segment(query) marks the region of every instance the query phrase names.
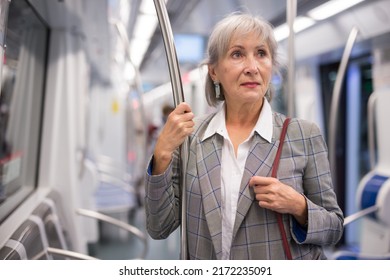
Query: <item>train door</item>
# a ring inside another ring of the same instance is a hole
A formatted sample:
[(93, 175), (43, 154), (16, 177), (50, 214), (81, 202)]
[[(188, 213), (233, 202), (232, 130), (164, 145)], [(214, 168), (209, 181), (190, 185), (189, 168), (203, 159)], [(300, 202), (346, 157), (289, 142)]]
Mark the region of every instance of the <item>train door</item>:
[[(373, 90), (372, 65), (372, 58), (370, 54), (368, 54), (351, 59), (346, 72), (345, 80), (343, 84), (337, 123), (338, 123), (336, 135), (336, 169), (337, 174), (334, 174), (334, 182), (337, 191), (338, 201), (346, 216), (350, 215), (358, 211), (355, 200), (357, 188), (362, 177), (370, 171), (368, 139), (368, 120), (367, 108), (368, 100)], [(328, 123), (332, 97), (332, 93), (339, 65), (338, 61), (320, 66), (321, 86), (323, 105), (324, 118)], [(340, 242), (349, 245), (357, 243), (359, 236), (358, 223), (357, 223), (346, 228), (343, 240)], [(328, 124), (326, 124), (325, 129), (326, 135), (329, 135), (327, 130)]]

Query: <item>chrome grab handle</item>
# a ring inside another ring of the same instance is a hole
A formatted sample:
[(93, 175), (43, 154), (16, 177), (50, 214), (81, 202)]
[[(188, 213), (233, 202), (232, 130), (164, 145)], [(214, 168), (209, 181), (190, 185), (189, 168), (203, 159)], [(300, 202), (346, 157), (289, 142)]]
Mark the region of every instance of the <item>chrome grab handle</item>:
[(293, 117), (295, 116), (295, 39), (294, 24), (296, 16), (297, 10), (297, 0), (286, 0), (287, 14), (287, 19), (289, 27), (288, 48), (288, 108), (288, 116)]
[(369, 154), (370, 164), (371, 170), (374, 169), (376, 162), (375, 141), (375, 111), (374, 109), (376, 104), (377, 98), (377, 93), (376, 95), (375, 92), (370, 95), (368, 102), (368, 138)]
[[(359, 30), (355, 27), (353, 27), (349, 35), (342, 57), (341, 63), (340, 63), (335, 83), (333, 90), (331, 108), (330, 112), (329, 129), (329, 158), (332, 175), (335, 178), (337, 178), (336, 167), (336, 137), (337, 123), (339, 104), (342, 86), (349, 58), (355, 41)], [(337, 187), (336, 182), (338, 181), (334, 179), (334, 185), (335, 191), (337, 194)]]
[[(0, 16), (1, 14), (0, 21), (0, 55), (1, 59), (0, 68), (0, 88), (1, 88), (2, 79), (3, 59), (5, 53), (6, 45), (6, 41), (5, 43), (6, 37), (8, 18), (8, 13), (9, 5), (10, 1), (0, 1)], [(0, 90), (0, 99), (3, 91)]]
[[(125, 52), (127, 60), (129, 61), (134, 70), (135, 74), (134, 81), (134, 85), (128, 80), (129, 88), (135, 86), (137, 97), (140, 101), (139, 103), (140, 109), (141, 119), (142, 117), (141, 123), (147, 123), (144, 107), (142, 100), (142, 93), (143, 93), (141, 77), (139, 70), (133, 62), (131, 57), (130, 46), (130, 41), (127, 32), (126, 28), (123, 22), (114, 19), (110, 19), (110, 23), (114, 25), (117, 31), (119, 36), (123, 43), (125, 48)], [(127, 115), (130, 114), (129, 109), (131, 106), (132, 99), (128, 93), (126, 96), (126, 115)], [(129, 142), (128, 136), (129, 134), (129, 126), (127, 122), (128, 117), (126, 116), (126, 136), (125, 143)], [(142, 141), (144, 144), (144, 149), (146, 150), (147, 137), (145, 131), (142, 130), (143, 134), (144, 141)], [(146, 163), (146, 157), (144, 157), (140, 165), (144, 166)]]
[[(162, 31), (163, 39), (168, 63), (174, 102), (175, 106), (179, 105), (180, 103), (184, 102), (184, 96), (178, 60), (177, 58), (172, 29), (165, 4), (163, 0), (154, 0), (154, 2), (160, 26)], [(186, 230), (187, 226), (186, 211), (187, 206), (186, 196), (185, 175), (187, 171), (187, 164), (189, 144), (188, 136), (180, 147), (181, 173), (181, 177), (180, 175), (182, 196), (181, 209), (181, 259), (183, 260), (187, 259), (187, 239)]]

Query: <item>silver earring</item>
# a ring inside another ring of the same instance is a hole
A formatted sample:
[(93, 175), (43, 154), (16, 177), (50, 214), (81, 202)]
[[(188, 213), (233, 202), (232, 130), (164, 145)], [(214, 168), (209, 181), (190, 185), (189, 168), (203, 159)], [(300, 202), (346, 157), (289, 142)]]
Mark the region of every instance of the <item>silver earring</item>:
[(215, 92), (216, 94), (216, 99), (219, 99), (221, 95), (220, 88), (220, 83), (216, 81), (214, 81)]
[(271, 90), (272, 85), (271, 82), (268, 86), (267, 91), (265, 93), (264, 97), (267, 97), (265, 98), (270, 99), (272, 91), (271, 93), (272, 88)]

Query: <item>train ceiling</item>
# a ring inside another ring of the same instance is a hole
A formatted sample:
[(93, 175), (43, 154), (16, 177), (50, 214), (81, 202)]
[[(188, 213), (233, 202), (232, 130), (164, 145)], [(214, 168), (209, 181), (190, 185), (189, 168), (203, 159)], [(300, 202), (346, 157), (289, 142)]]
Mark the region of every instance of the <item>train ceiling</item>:
[[(126, 23), (127, 34), (131, 43), (135, 41), (137, 22), (144, 12), (143, 8), (144, 3), (153, 4), (153, 0), (27, 0), (33, 4), (50, 27), (59, 29), (66, 28), (84, 37), (95, 80), (106, 82), (110, 82), (110, 72), (107, 67), (112, 59), (112, 27), (110, 22), (113, 16), (118, 18)], [(365, 0), (346, 12), (340, 13), (334, 21), (317, 20), (315, 25), (300, 33), (296, 37), (296, 47), (297, 59), (303, 59), (307, 56), (326, 52), (333, 48), (341, 48), (346, 41), (352, 26), (358, 25), (360, 29), (359, 40), (366, 39), (390, 32), (390, 0)], [(286, 22), (286, 0), (168, 0), (167, 8), (175, 39), (182, 35), (189, 36), (195, 40), (203, 37), (204, 44), (214, 24), (225, 15), (234, 11), (249, 11), (259, 15), (268, 20), (276, 27)], [(169, 81), (169, 75), (162, 37), (158, 23), (151, 32), (149, 41), (146, 49), (147, 56), (135, 55), (138, 61), (142, 81), (147, 89)], [(297, 16), (305, 16), (311, 9), (329, 1), (323, 0), (297, 0)], [(197, 66), (202, 58), (196, 56), (181, 62), (180, 58), (182, 74)], [(314, 45), (309, 35), (320, 31), (322, 42)], [(184, 44), (189, 41), (184, 40), (183, 50), (187, 51), (186, 55), (194, 55)], [(286, 47), (286, 40), (280, 42), (281, 48)], [(146, 30), (146, 26), (142, 24), (141, 34)], [(343, 3), (355, 0), (342, 0)], [(64, 9), (72, 11), (64, 13)], [(364, 17), (367, 21), (361, 21)]]

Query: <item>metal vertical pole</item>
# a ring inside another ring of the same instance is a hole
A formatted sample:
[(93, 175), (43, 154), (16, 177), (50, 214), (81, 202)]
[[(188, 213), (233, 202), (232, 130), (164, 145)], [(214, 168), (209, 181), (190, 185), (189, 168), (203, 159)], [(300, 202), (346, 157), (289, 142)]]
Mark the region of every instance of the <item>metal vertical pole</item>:
[(336, 159), (337, 152), (336, 149), (336, 137), (339, 106), (340, 99), (342, 86), (348, 62), (355, 41), (358, 33), (358, 29), (354, 26), (349, 35), (342, 57), (341, 61), (336, 78), (335, 84), (333, 89), (331, 106), (330, 110), (329, 131), (329, 156), (331, 171), (334, 178), (334, 187), (337, 194), (337, 182)]
[[(6, 41), (7, 22), (8, 18), (8, 12), (10, 1), (11, 0), (0, 0), (0, 88), (1, 88), (3, 63), (5, 52), (6, 44), (5, 39)], [(2, 94), (2, 93), (1, 89), (0, 91), (0, 98)]]
[(369, 149), (370, 169), (374, 169), (377, 159), (376, 161), (375, 138), (375, 108), (378, 97), (375, 91), (370, 96), (368, 100), (368, 118), (367, 116), (368, 122), (368, 145)]
[[(184, 95), (178, 61), (175, 48), (172, 29), (165, 4), (163, 0), (154, 0), (154, 2), (162, 34), (168, 63), (174, 102), (175, 106), (184, 101)], [(182, 195), (181, 208), (181, 259), (183, 260), (187, 259), (187, 237), (186, 230), (187, 226), (186, 211), (187, 206), (186, 195), (185, 176), (187, 168), (187, 164), (189, 144), (188, 136), (180, 147), (181, 173), (180, 179), (181, 181), (181, 191)]]
[(288, 116), (295, 117), (295, 39), (294, 24), (296, 16), (297, 10), (297, 0), (286, 0), (287, 12), (287, 22), (289, 27), (288, 48), (288, 109)]

